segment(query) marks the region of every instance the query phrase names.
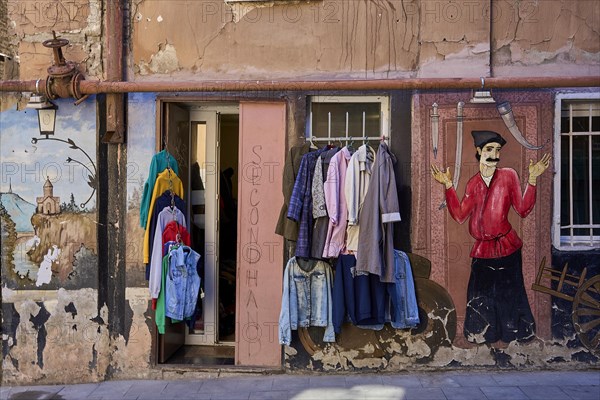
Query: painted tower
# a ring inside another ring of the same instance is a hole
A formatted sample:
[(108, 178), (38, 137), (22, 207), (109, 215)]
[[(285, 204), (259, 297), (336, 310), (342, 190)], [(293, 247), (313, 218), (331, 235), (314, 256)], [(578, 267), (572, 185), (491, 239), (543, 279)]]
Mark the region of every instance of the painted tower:
[(48, 214), (46, 215), (56, 214), (60, 213), (60, 197), (53, 197), (53, 186), (51, 182), (48, 176), (43, 188), (43, 196), (36, 199), (37, 205), (36, 213), (41, 214)]

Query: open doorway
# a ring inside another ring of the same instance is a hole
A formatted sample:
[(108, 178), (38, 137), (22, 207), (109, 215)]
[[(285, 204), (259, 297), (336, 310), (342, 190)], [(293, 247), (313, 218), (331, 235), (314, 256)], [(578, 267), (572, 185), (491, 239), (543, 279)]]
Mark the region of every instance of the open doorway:
[(171, 364), (218, 365), (233, 365), (235, 352), (237, 257), (239, 118), (239, 106), (235, 104), (208, 105), (203, 103), (163, 102), (163, 132), (161, 136), (166, 143), (167, 150), (176, 158), (184, 188), (184, 199), (187, 205), (187, 218), (192, 248), (202, 256), (197, 270), (202, 279), (195, 314), (192, 320), (168, 325), (164, 335), (158, 334), (158, 362)]

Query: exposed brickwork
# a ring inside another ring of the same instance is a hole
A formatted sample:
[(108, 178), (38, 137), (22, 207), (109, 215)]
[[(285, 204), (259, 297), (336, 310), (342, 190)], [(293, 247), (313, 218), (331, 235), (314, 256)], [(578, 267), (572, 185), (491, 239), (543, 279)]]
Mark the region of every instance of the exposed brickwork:
[[(8, 54), (8, 25), (7, 4), (7, 0), (0, 0), (0, 53)], [(3, 79), (4, 77), (5, 62), (1, 56), (0, 58), (0, 79)]]

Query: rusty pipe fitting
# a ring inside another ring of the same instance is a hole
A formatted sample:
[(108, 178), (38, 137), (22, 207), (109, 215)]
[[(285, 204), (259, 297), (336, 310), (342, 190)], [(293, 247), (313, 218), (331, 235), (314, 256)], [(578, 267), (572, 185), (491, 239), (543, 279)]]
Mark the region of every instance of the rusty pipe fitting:
[[(48, 99), (65, 98), (73, 98), (77, 101), (85, 97), (81, 94), (80, 87), (80, 83), (84, 78), (83, 74), (77, 70), (76, 64), (70, 61), (66, 61), (61, 50), (70, 43), (67, 39), (58, 38), (53, 30), (53, 38), (43, 42), (43, 46), (53, 50), (54, 60), (54, 64), (47, 69), (49, 75), (45, 82), (45, 94)], [(38, 85), (36, 82), (36, 91)]]

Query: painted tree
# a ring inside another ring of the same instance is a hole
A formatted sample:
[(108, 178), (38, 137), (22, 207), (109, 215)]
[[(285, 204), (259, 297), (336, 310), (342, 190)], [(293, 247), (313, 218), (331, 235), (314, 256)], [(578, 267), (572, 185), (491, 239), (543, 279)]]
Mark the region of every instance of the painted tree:
[(0, 200), (0, 233), (2, 248), (1, 255), (2, 266), (6, 268), (13, 264), (14, 258), (13, 253), (17, 238), (16, 225)]

